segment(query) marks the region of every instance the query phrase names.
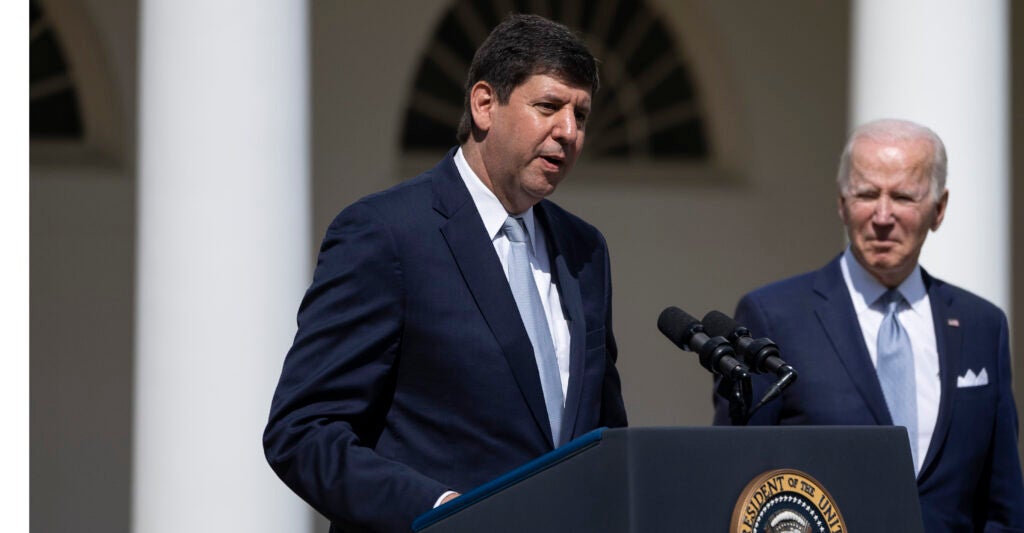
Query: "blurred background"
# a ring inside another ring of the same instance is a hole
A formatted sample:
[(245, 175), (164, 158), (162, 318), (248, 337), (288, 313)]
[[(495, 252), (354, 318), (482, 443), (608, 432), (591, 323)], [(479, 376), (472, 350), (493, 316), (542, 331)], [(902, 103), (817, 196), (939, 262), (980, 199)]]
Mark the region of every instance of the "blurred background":
[(857, 123), (887, 116), (914, 119), (937, 130), (949, 149), (951, 198), (946, 223), (927, 243), (921, 264), (932, 273), (981, 294), (1003, 308), (1012, 320), (1016, 398), (1021, 403), (1024, 289), (1012, 279), (1024, 266), (1024, 216), (1013, 209), (1024, 197), (1014, 178), (1024, 163), (1024, 68), (1024, 8), (1008, 1), (966, 2), (630, 0), (483, 0), (232, 2), (117, 0), (30, 0), (31, 531), (325, 531), (325, 523), (283, 486), (263, 461), (260, 438), (276, 379), (296, 326), (294, 317), (326, 226), (340, 209), (362, 196), (398, 183), (434, 165), (455, 142), (464, 75), (476, 47), (506, 12), (535, 12), (579, 29), (601, 62), (602, 81), (581, 162), (552, 199), (602, 229), (611, 249), (620, 374), (631, 424), (638, 426), (702, 426), (711, 421), (711, 380), (692, 354), (681, 353), (654, 326), (661, 309), (676, 304), (697, 317), (714, 308), (730, 314), (741, 294), (767, 282), (818, 268), (844, 248), (844, 234), (836, 213), (835, 170), (848, 130)]

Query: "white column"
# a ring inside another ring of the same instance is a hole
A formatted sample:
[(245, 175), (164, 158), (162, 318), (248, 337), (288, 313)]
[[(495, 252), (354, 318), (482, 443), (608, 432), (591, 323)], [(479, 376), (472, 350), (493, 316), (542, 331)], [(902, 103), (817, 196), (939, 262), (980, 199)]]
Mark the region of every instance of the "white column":
[(949, 157), (949, 206), (942, 228), (928, 237), (920, 262), (931, 273), (985, 297), (1008, 312), (1010, 307), (1011, 242), (1010, 238), (1009, 101), (1009, 9), (1005, 0), (857, 0), (853, 1), (851, 126), (879, 118), (907, 118), (932, 128), (944, 140)]
[(133, 532), (276, 532), (308, 530), (310, 518), (305, 506), (276, 478), (264, 459), (261, 438), (277, 376), (295, 329), (294, 315), (309, 273), (308, 30), (306, 2), (263, 0), (234, 1), (142, 0), (140, 20), (140, 94), (133, 509)]

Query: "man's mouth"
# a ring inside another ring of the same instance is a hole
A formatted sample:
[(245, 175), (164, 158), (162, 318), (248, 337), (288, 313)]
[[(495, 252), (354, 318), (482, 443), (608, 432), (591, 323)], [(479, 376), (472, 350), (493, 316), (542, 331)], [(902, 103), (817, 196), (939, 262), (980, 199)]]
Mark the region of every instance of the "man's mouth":
[(562, 167), (564, 163), (564, 159), (560, 156), (548, 155), (542, 155), (541, 158), (542, 159), (551, 165), (558, 168)]

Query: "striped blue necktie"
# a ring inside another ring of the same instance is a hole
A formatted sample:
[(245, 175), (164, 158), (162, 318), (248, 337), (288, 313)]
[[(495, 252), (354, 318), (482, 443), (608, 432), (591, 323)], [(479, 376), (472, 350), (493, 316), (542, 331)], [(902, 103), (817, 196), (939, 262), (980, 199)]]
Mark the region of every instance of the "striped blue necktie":
[(918, 467), (916, 386), (914, 367), (914, 358), (910, 338), (897, 317), (899, 307), (906, 300), (897, 289), (890, 289), (879, 298), (886, 312), (877, 336), (877, 359), (876, 370), (894, 426), (902, 426), (907, 428), (915, 473)]
[(546, 314), (544, 310), (529, 261), (528, 238), (522, 219), (517, 217), (508, 217), (503, 226), (503, 232), (510, 242), (510, 249), (508, 257), (508, 278), (516, 303), (532, 345), (539, 374), (555, 447), (561, 444), (561, 424), (563, 409), (563, 392), (554, 345)]

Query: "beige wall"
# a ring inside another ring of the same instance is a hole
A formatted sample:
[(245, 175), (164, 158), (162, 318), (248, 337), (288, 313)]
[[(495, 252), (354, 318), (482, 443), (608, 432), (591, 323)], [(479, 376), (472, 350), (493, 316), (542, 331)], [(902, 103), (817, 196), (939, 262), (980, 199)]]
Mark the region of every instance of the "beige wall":
[[(654, 327), (663, 307), (675, 304), (698, 316), (713, 308), (730, 313), (740, 295), (760, 284), (820, 266), (842, 248), (842, 234), (834, 209), (833, 169), (847, 128), (848, 4), (842, 1), (737, 2), (652, 0), (652, 6), (681, 36), (684, 56), (691, 62), (708, 118), (714, 122), (715, 158), (710, 165), (629, 166), (582, 163), (553, 199), (603, 229), (612, 251), (615, 292), (615, 322), (627, 406), (633, 425), (704, 425), (710, 421), (710, 378), (692, 355), (675, 349)], [(33, 531), (127, 531), (130, 498), (131, 362), (134, 214), (135, 28), (137, 9), (133, 0), (52, 0), (43, 4), (74, 11), (95, 30), (92, 41), (116, 95), (121, 131), (101, 137), (117, 139), (109, 157), (33, 149), (31, 213), (31, 297), (32, 515)], [(399, 135), (406, 99), (422, 51), (448, 0), (407, 1), (398, 17), (391, 3), (312, 0), (312, 137), (314, 234), (309, 236), (311, 258), (335, 212), (359, 197), (406, 179), (428, 163), (400, 159)], [(1024, 331), (1024, 289), (1015, 286), (1015, 331)], [(1023, 32), (1014, 32), (1016, 58), (1024, 57)], [(1013, 153), (1024, 154), (1024, 141), (1017, 134)], [(1016, 246), (1015, 265), (1024, 265), (1023, 247)], [(1014, 224), (1020, 236), (1024, 215), (1014, 213)], [(1015, 26), (1024, 25), (1024, 15), (1014, 10)], [(1019, 334), (1015, 337), (1016, 354), (1024, 353)], [(1021, 119), (1014, 120), (1015, 132), (1023, 131)]]
[(31, 282), (30, 341), (30, 424), (31, 452), (30, 520), (34, 531), (127, 531), (129, 521), (131, 428), (131, 336), (134, 221), (131, 207), (134, 188), (129, 178), (105, 168), (47, 169), (33, 167), (30, 195)]

